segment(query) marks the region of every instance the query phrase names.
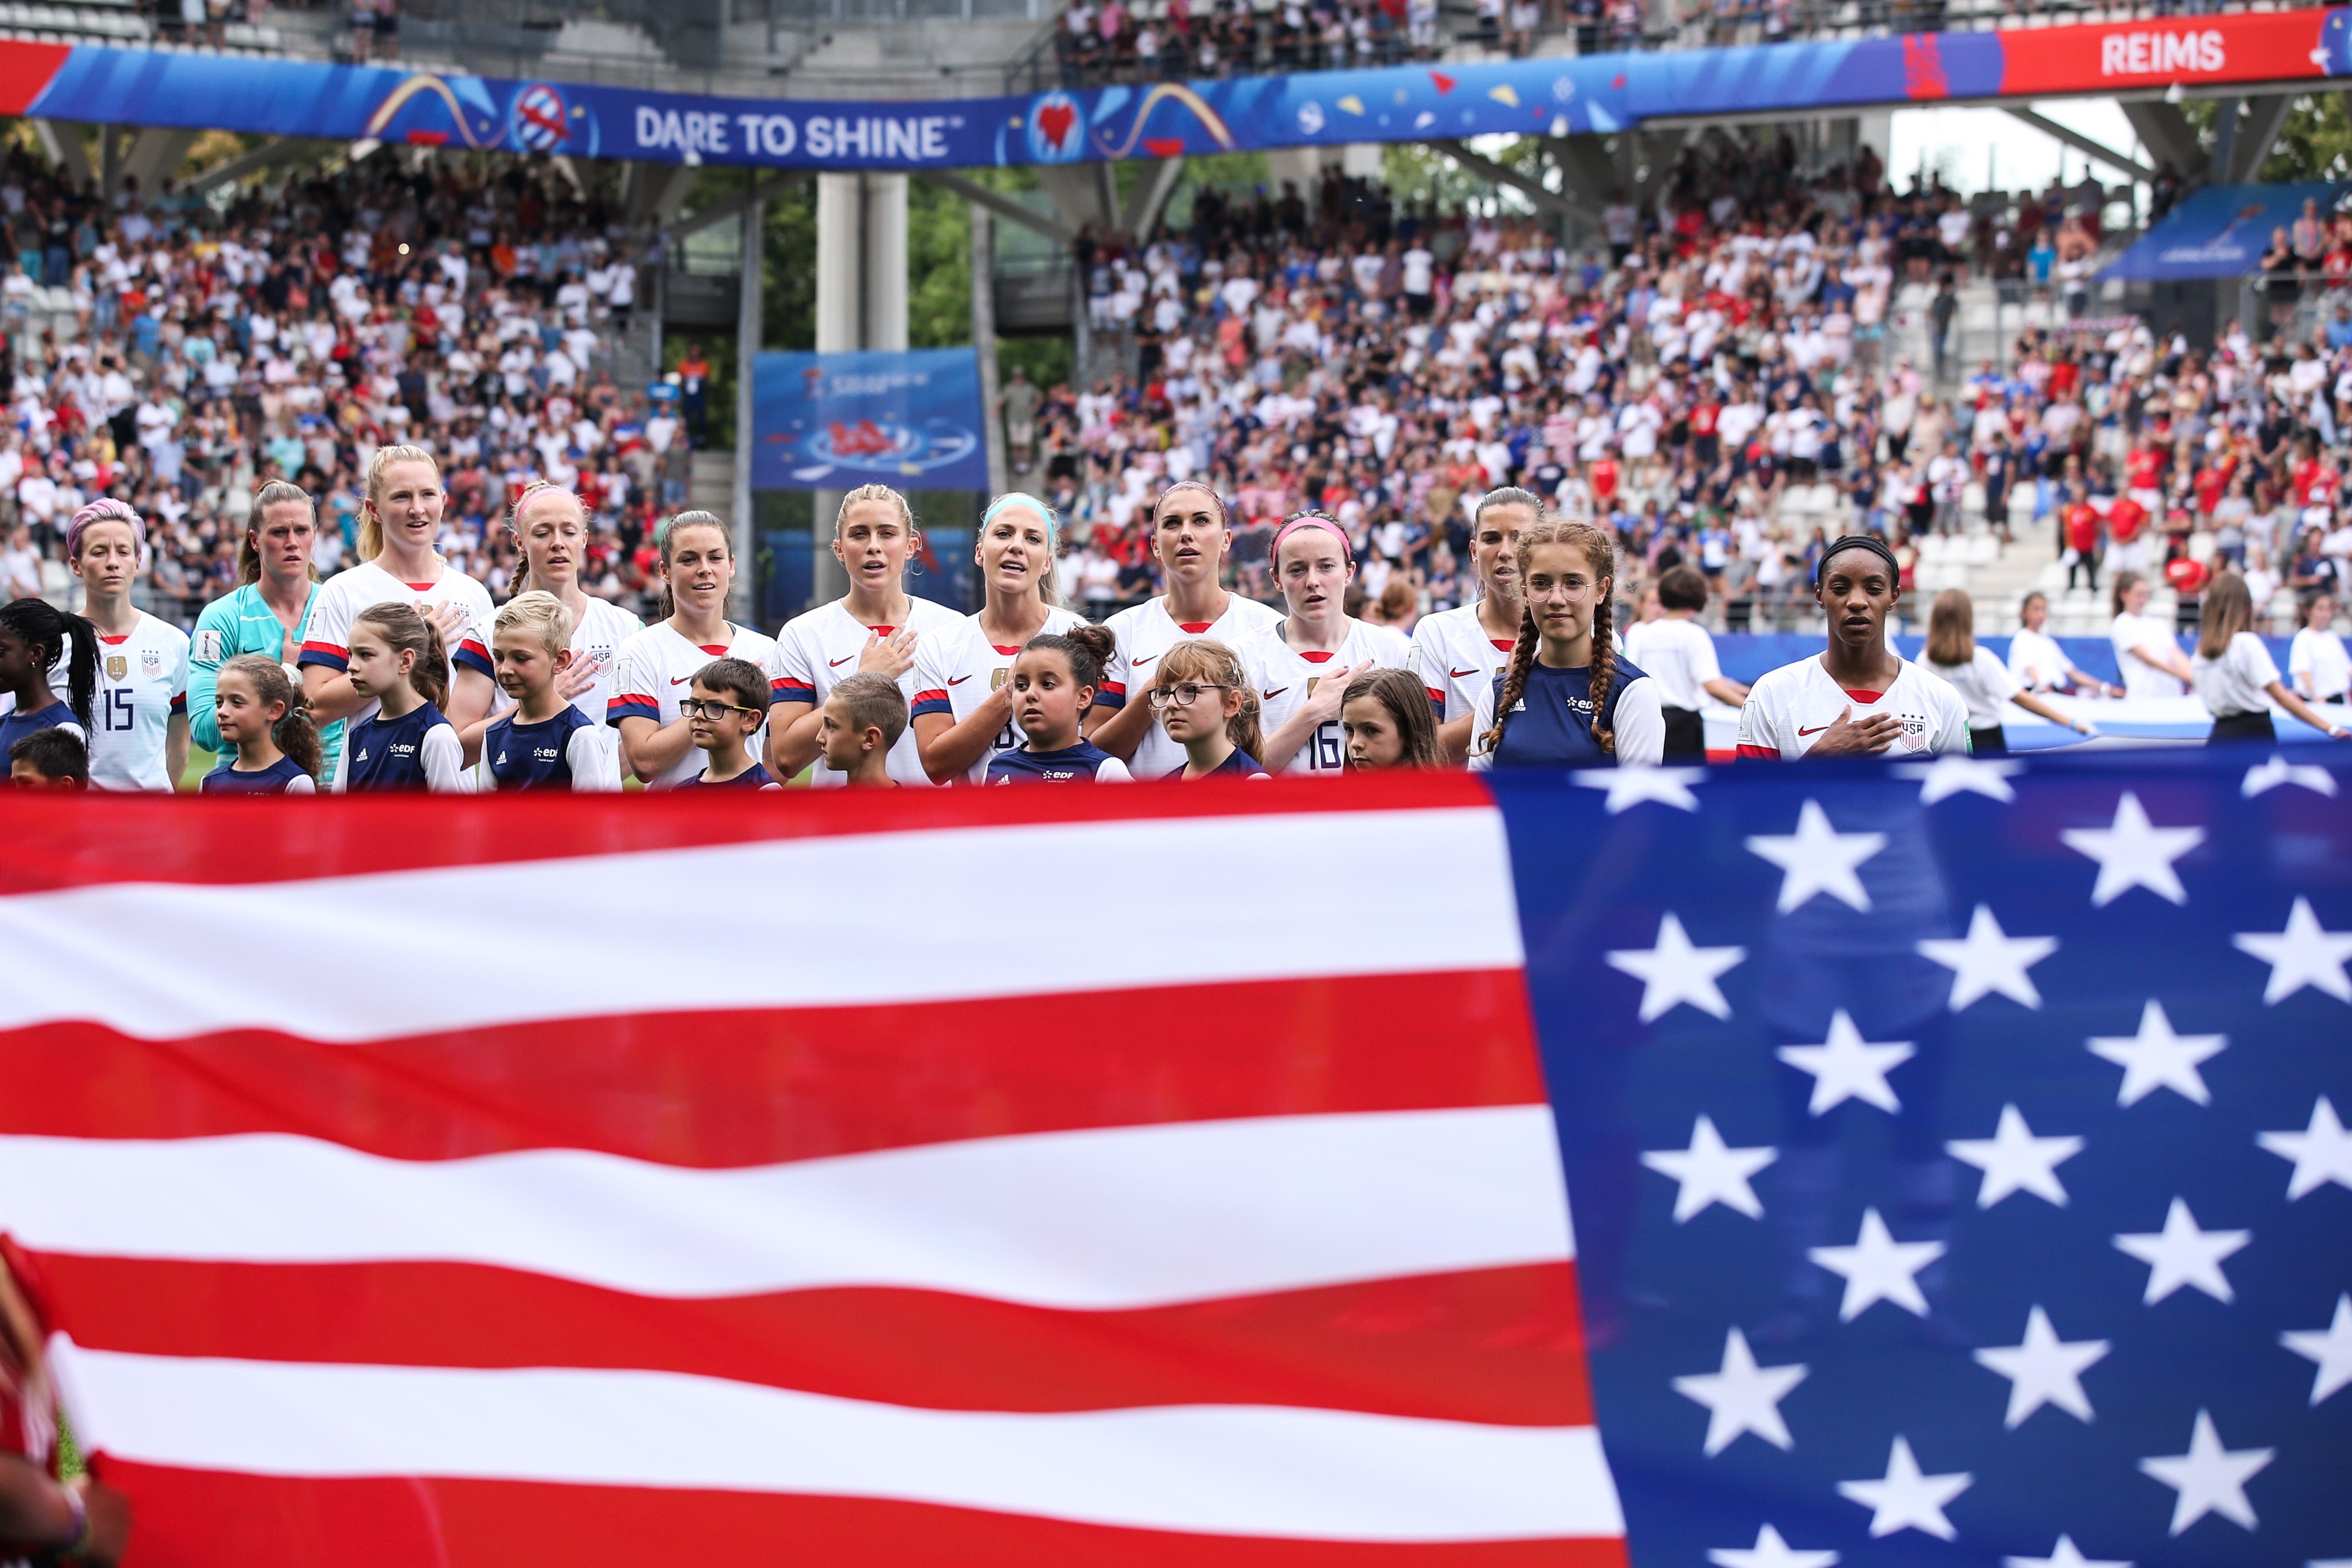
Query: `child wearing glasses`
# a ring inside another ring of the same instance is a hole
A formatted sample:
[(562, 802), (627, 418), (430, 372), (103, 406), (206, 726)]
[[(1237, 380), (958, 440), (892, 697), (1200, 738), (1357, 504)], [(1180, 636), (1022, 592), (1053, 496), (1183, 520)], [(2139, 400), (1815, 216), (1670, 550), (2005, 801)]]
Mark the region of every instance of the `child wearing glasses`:
[(691, 695), (678, 703), (693, 747), (708, 758), (703, 769), (678, 781), (673, 789), (719, 788), (759, 790), (782, 789), (752, 752), (751, 746), (768, 715), (771, 681), (758, 666), (745, 660), (729, 657), (709, 662), (691, 677)]
[(570, 645), (574, 619), (572, 611), (552, 593), (533, 590), (517, 595), (495, 613), (491, 652), (497, 684), (517, 705), (489, 724), (483, 737), (478, 789), (483, 791), (557, 790), (614, 792), (621, 789), (616, 736), (582, 712), (558, 686), (575, 659)]
[(1258, 694), (1233, 650), (1220, 641), (1201, 638), (1171, 645), (1162, 655), (1149, 697), (1150, 706), (1169, 739), (1183, 751), (1187, 761), (1163, 778), (1192, 782), (1212, 777), (1268, 778), (1255, 755), (1261, 747)]

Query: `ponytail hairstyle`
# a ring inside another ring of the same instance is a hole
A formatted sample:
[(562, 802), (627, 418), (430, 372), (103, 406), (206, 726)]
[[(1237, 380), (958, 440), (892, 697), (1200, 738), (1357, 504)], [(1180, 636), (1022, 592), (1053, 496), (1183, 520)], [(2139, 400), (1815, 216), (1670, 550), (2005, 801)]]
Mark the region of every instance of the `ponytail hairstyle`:
[[(1608, 717), (1608, 704), (1616, 671), (1612, 637), (1615, 549), (1609, 534), (1597, 527), (1579, 522), (1545, 522), (1519, 531), (1515, 555), (1524, 593), (1533, 549), (1549, 545), (1568, 545), (1582, 550), (1591, 571), (1603, 586), (1591, 612), (1589, 697), (1592, 710), (1591, 734), (1602, 755), (1614, 755), (1614, 729)], [(1520, 702), (1541, 641), (1529, 595), (1496, 706), (1495, 725), (1475, 742), (1480, 755), (1490, 755), (1498, 750), (1512, 713)]]
[(1229, 511), (1222, 496), (1214, 486), (1203, 479), (1188, 478), (1174, 482), (1162, 489), (1151, 505), (1150, 517), (1155, 533), (1158, 527), (1161, 509), (1170, 497), (1182, 490), (1198, 490), (1207, 495), (1214, 505), (1222, 526), (1230, 533), (1232, 527)]
[(571, 502), (579, 511), (584, 527), (588, 510), (577, 494), (542, 479), (531, 481), (520, 491), (509, 507), (507, 525), (515, 540), (518, 555), (518, 565), (509, 585), (509, 592), (518, 596), (531, 590), (531, 572), (526, 545), (520, 531), (520, 515), (531, 501), (544, 495), (552, 494)]
[[(316, 504), (314, 498), (298, 486), (283, 480), (274, 480), (263, 486), (256, 495), (239, 546), (237, 567), (240, 585), (256, 584), (261, 578), (261, 559), (257, 539), (258, 531), (264, 524), (266, 512), (271, 506), (292, 502), (302, 504), (310, 512), (316, 527)], [(315, 563), (308, 570), (311, 580), (318, 580)]]
[[(677, 514), (660, 524), (656, 530), (656, 540), (664, 578), (658, 599), (659, 620), (667, 621), (676, 612), (676, 601), (668, 581), (668, 575), (673, 558), (675, 537), (681, 528), (705, 527), (717, 529), (726, 540), (731, 556), (732, 538), (725, 523), (714, 514), (702, 509), (690, 509)], [(885, 486), (868, 486), (862, 490), (880, 490), (892, 495)]]
[(1343, 695), (1343, 706), (1364, 696), (1377, 700), (1397, 728), (1402, 746), (1402, 768), (1433, 769), (1442, 767), (1433, 716), (1427, 691), (1418, 677), (1404, 670), (1387, 668), (1369, 671), (1354, 678)]
[(395, 652), (413, 652), (417, 655), (410, 678), (416, 692), (438, 709), (448, 698), (449, 671), (445, 643), (437, 625), (409, 604), (388, 602), (371, 606), (355, 616), (353, 624), (372, 626)]
[(1474, 535), (1486, 512), (1494, 507), (1505, 505), (1525, 506), (1539, 522), (1545, 516), (1546, 508), (1541, 499), (1529, 490), (1516, 486), (1501, 486), (1486, 491), (1474, 509), (1472, 522)]
[(68, 703), (79, 724), (87, 731), (91, 728), (98, 674), (99, 645), (94, 627), (85, 617), (60, 611), (42, 599), (26, 596), (0, 606), (0, 627), (25, 640), (37, 666), (45, 671), (65, 657), (68, 664)]
[(438, 465), (428, 451), (414, 444), (394, 444), (379, 447), (370, 460), (365, 478), (366, 506), (362, 508), (359, 530), (359, 558), (370, 562), (382, 553), (383, 543), (382, 525), (376, 510), (385, 473), (392, 465), (402, 462), (422, 462), (434, 467), (437, 477)]
[(888, 486), (877, 483), (869, 483), (845, 492), (837, 509), (835, 526), (835, 538), (838, 538), (845, 523), (847, 512), (853, 506), (868, 501), (881, 501), (890, 504), (897, 512), (911, 540), (920, 534), (919, 527), (905, 496)]
[(1075, 684), (1099, 691), (1115, 643), (1115, 637), (1105, 626), (1082, 622), (1059, 634), (1046, 633), (1033, 638), (1024, 645), (1023, 651), (1049, 651), (1062, 653), (1068, 662)]
[(308, 775), (317, 776), (322, 764), (322, 745), (301, 688), (293, 682), (278, 661), (258, 654), (242, 654), (232, 659), (219, 671), (222, 678), (235, 674), (249, 683), (261, 705), (283, 704), (284, 713), (272, 727), (272, 741)]
[(1226, 720), (1226, 734), (1235, 747), (1255, 760), (1265, 747), (1261, 731), (1261, 700), (1257, 690), (1233, 649), (1214, 639), (1200, 638), (1179, 643), (1161, 656), (1153, 689), (1168, 689), (1189, 681), (1240, 691), (1244, 698), (1240, 711)]
[(1042, 601), (1050, 607), (1062, 607), (1067, 603), (1061, 591), (1055, 562), (1058, 556), (1059, 521), (1056, 512), (1040, 498), (1024, 492), (1011, 492), (995, 497), (983, 511), (975, 536), (984, 538), (987, 529), (1003, 511), (1026, 507), (1042, 517), (1047, 536), (1047, 557), (1038, 580), (1038, 590)]

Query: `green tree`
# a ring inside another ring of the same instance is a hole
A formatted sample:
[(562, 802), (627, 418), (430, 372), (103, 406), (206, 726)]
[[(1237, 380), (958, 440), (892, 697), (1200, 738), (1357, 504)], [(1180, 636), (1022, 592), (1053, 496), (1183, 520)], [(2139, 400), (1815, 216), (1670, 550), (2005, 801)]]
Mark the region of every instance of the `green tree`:
[(2298, 183), (2352, 179), (2352, 116), (2348, 118), (2343, 95), (2332, 93), (2297, 99), (2260, 169), (2258, 178), (2264, 183)]

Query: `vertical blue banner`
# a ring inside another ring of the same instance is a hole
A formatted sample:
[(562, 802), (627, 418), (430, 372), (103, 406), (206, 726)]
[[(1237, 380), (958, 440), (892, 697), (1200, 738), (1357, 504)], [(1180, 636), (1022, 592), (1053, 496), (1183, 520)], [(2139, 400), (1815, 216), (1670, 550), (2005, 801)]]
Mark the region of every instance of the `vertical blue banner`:
[(986, 490), (987, 472), (977, 360), (971, 348), (900, 351), (767, 352), (754, 359), (754, 489), (849, 489), (866, 483), (885, 483), (900, 489)]

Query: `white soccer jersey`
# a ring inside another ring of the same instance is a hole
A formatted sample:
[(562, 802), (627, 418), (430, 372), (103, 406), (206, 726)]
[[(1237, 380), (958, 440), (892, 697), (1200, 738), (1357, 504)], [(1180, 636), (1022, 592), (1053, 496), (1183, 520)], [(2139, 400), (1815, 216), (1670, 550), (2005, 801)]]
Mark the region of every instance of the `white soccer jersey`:
[(1653, 622), (1638, 622), (1625, 630), (1621, 651), (1629, 662), (1658, 683), (1662, 706), (1696, 712), (1706, 702), (1706, 682), (1721, 678), (1721, 669), (1711, 633), (1696, 621), (1667, 616)]
[(172, 716), (184, 715), (189, 672), (190, 638), (177, 628), (142, 611), (132, 631), (121, 637), (99, 637), (98, 681), (89, 735), (89, 779), (93, 788), (113, 790), (173, 790), (176, 785), (166, 768), (166, 735)]
[(1740, 758), (1793, 758), (1803, 756), (1850, 706), (1854, 722), (1886, 714), (1901, 719), (1901, 731), (1885, 756), (1965, 753), (1969, 749), (1968, 713), (1963, 698), (1951, 685), (1908, 661), (1900, 661), (1897, 677), (1883, 694), (1839, 688), (1817, 655), (1766, 673), (1754, 685), (1740, 716), (1738, 753)]
[[(623, 718), (642, 716), (665, 728), (681, 718), (680, 703), (690, 695), (694, 674), (718, 658), (730, 657), (749, 662), (769, 675), (772, 703), (783, 698), (776, 679), (777, 643), (747, 627), (730, 625), (730, 639), (724, 646), (696, 644), (663, 620), (625, 640), (617, 650), (606, 718), (615, 730)], [(643, 780), (648, 789), (667, 788), (701, 772), (709, 761), (704, 753), (689, 747), (682, 758), (657, 777)], [(766, 731), (765, 721), (746, 743), (751, 757), (761, 757)]]
[[(608, 601), (589, 594), (584, 612), (567, 643), (576, 664), (584, 661), (601, 667), (595, 683), (574, 697), (572, 706), (599, 726), (606, 722), (619, 647), (644, 630), (644, 622), (635, 614)], [(494, 633), (494, 622), (486, 622), (464, 640), (464, 649), (490, 667), (495, 682), (495, 661), (488, 643)], [(516, 706), (502, 689), (495, 689), (489, 715), (494, 718)]]
[[(1301, 653), (1283, 642), (1284, 621), (1247, 637), (1237, 651), (1261, 699), (1261, 733), (1269, 737), (1298, 711), (1327, 673), (1346, 669), (1370, 660), (1375, 667), (1406, 669), (1411, 653), (1404, 634), (1393, 628), (1375, 625), (1348, 617), (1348, 636), (1341, 649), (1329, 653)], [(1347, 754), (1341, 721), (1335, 717), (1318, 726), (1281, 767), (1280, 772), (1335, 777), (1345, 769)]]
[[(446, 641), (452, 686), (458, 668), (471, 668), (494, 680), (494, 671), (484, 650), (493, 612), (490, 596), (482, 582), (445, 565), (437, 580), (423, 585), (404, 582), (372, 560), (341, 572), (322, 585), (314, 596), (302, 630), (298, 666), (322, 665), (339, 673), (348, 670), (350, 632), (360, 612), (375, 605), (391, 602), (409, 604), (429, 617), (446, 604), (457, 604), (466, 612), (467, 624)], [(347, 716), (353, 725), (374, 717), (380, 706), (372, 700)]]
[(1409, 668), (1422, 682), (1437, 711), (1440, 724), (1468, 717), (1475, 707), (1480, 694), (1490, 686), (1494, 673), (1509, 661), (1513, 640), (1492, 640), (1478, 620), (1476, 603), (1423, 616), (1416, 624), (1411, 642)]
[[(1156, 660), (1177, 643), (1204, 637), (1235, 650), (1254, 633), (1280, 622), (1282, 615), (1268, 606), (1232, 594), (1223, 615), (1213, 622), (1179, 624), (1167, 613), (1165, 598), (1155, 598), (1111, 616), (1104, 624), (1114, 634), (1115, 649), (1097, 706), (1116, 709), (1129, 702), (1145, 702), (1157, 674)], [(1159, 779), (1186, 765), (1187, 755), (1156, 721), (1148, 727), (1128, 765), (1137, 779)]]
[[(915, 688), (910, 700), (910, 718), (926, 714), (947, 714), (959, 725), (984, 702), (989, 694), (1003, 685), (1020, 649), (990, 643), (975, 613), (962, 620), (959, 634), (923, 638), (919, 642), (913, 673)], [(1025, 736), (1009, 716), (988, 749), (968, 770), (965, 782), (984, 784), (989, 761), (995, 753), (1025, 743)], [(1066, 608), (1050, 607), (1040, 635), (1057, 635), (1085, 622), (1085, 616)]]
[[(809, 703), (820, 709), (839, 680), (856, 672), (857, 661), (871, 638), (894, 634), (898, 628), (868, 627), (856, 621), (842, 601), (833, 601), (788, 622), (780, 635), (775, 700), (780, 703)], [(914, 655), (919, 664), (901, 674), (898, 683), (911, 705), (917, 687), (917, 671), (928, 643), (935, 640), (951, 646), (960, 644), (965, 617), (931, 601), (911, 596), (908, 625), (918, 634)], [(888, 756), (888, 775), (903, 787), (929, 784), (910, 725)], [(811, 781), (821, 788), (843, 785), (846, 779), (818, 762)]]

